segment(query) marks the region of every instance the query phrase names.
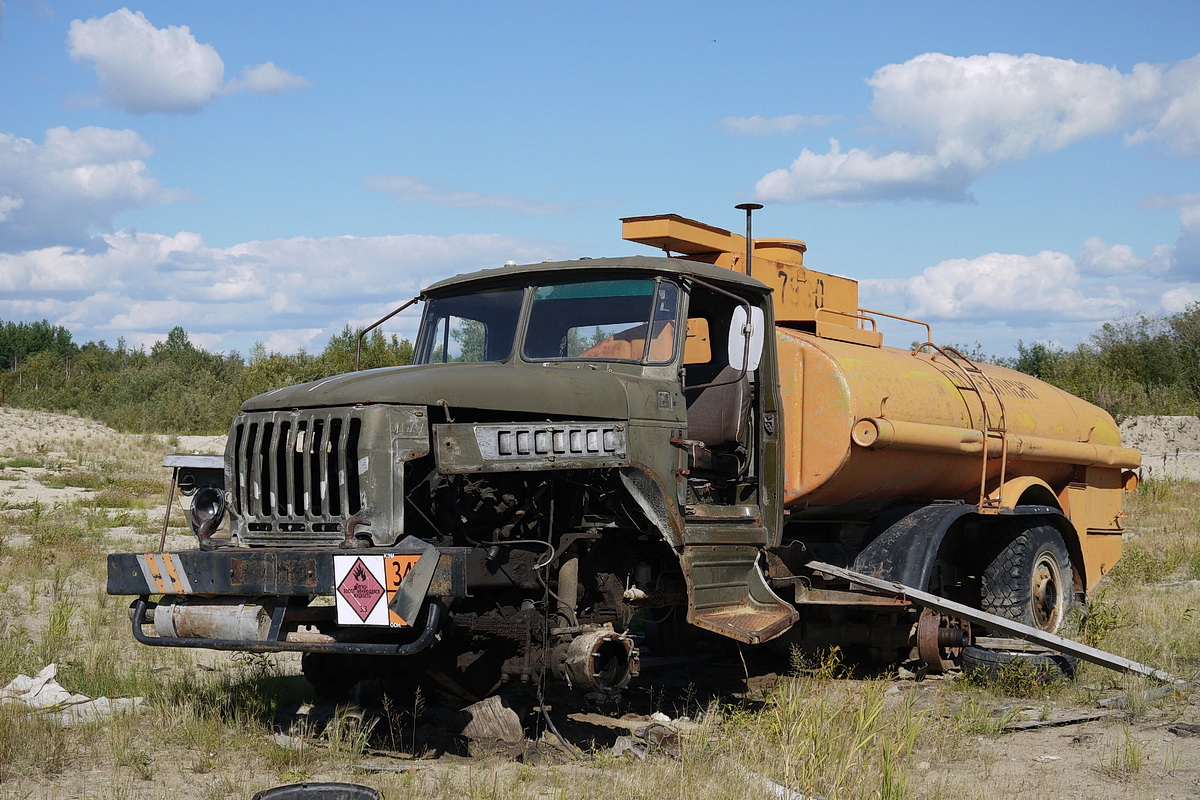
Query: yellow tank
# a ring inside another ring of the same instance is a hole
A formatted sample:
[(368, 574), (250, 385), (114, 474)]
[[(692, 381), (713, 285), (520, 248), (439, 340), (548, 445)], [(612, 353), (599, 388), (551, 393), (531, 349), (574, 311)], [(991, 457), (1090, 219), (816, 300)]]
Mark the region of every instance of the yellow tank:
[[(951, 352), (926, 348), (917, 352), (843, 342), (780, 327), (777, 331), (781, 388), (785, 409), (785, 497), (788, 505), (825, 505), (911, 499), (962, 499), (974, 502), (994, 500), (1001, 485), (1022, 477), (1038, 477), (1059, 496), (1082, 468), (1118, 470), (1139, 465), (1138, 451), (1120, 447), (1119, 429), (1107, 412), (1034, 378), (999, 366), (975, 364)], [(1097, 527), (1116, 529), (1115, 515)]]

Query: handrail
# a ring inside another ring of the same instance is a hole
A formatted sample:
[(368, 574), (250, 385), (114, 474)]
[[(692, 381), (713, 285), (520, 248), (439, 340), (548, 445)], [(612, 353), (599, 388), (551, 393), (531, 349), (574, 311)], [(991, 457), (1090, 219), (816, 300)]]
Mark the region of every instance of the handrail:
[(815, 309), (815, 314), (818, 315), (822, 312), (832, 314), (870, 323), (873, 332), (878, 330), (876, 320), (863, 314), (864, 310), (860, 308), (857, 313), (852, 313), (825, 307), (819, 307)]
[(923, 321), (888, 313), (864, 308), (860, 308), (859, 312), (863, 314), (867, 314), (885, 317), (899, 321), (917, 325), (925, 328), (926, 334), (925, 340), (928, 344), (932, 339), (931, 327), (929, 323)]

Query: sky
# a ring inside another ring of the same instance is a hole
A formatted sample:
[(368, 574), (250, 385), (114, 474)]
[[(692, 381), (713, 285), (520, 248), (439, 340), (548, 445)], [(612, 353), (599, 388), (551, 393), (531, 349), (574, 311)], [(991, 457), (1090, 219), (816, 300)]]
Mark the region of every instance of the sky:
[[(0, 321), (50, 321), (84, 340), (149, 347), (178, 325), (211, 351), (319, 351), (344, 325), (366, 326), (441, 277), (514, 262), (656, 253), (620, 239), (620, 217), (671, 212), (736, 231), (745, 229), (738, 203), (756, 201), (755, 236), (806, 240), (806, 266), (860, 280), (862, 306), (931, 322), (935, 340), (1012, 356), (1019, 341), (1071, 347), (1123, 316), (1176, 314), (1200, 300), (1200, 8), (1195, 0), (1126, 2), (709, 2), (354, 2), (180, 0), (124, 5), (93, 0), (0, 0)], [(411, 337), (416, 317), (408, 310), (383, 330)], [(885, 326), (888, 343), (906, 347), (920, 331)]]

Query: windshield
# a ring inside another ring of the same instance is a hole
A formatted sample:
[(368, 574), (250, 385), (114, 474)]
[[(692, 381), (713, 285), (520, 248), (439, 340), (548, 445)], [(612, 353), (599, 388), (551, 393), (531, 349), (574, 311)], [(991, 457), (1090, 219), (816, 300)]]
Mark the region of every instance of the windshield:
[(517, 288), (479, 292), (466, 295), (438, 298), (430, 301), (424, 315), (414, 362), (420, 364), (457, 362), (461, 363), (506, 360), (511, 354), (520, 313), (523, 289)]
[[(520, 354), (529, 361), (587, 360), (622, 361), (655, 364), (669, 363), (674, 358), (679, 300), (679, 287), (663, 279), (628, 279), (564, 281), (534, 286), (527, 292), (530, 299), (529, 320)], [(419, 364), (503, 361), (511, 357), (526, 288), (509, 288), (431, 299), (426, 307), (413, 361)]]
[(587, 360), (612, 360), (648, 363), (668, 363), (674, 355), (679, 291), (673, 283), (652, 279), (619, 279), (564, 282), (538, 286), (534, 291), (522, 354), (525, 359), (539, 361), (572, 359)]

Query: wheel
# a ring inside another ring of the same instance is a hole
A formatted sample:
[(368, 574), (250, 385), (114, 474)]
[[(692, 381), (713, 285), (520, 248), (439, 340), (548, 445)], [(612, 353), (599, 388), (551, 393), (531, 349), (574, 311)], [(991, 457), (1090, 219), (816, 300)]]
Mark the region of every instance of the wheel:
[(1031, 521), (1031, 525), (1011, 536), (986, 566), (981, 577), (981, 601), (983, 610), (1050, 633), (1058, 633), (1070, 617), (1074, 604), (1074, 574), (1066, 547), (1059, 532), (1048, 523)]
[(963, 674), (974, 679), (989, 681), (1000, 680), (1015, 674), (1036, 682), (1043, 683), (1073, 678), (1077, 670), (1077, 659), (1067, 654), (1033, 653), (1016, 651), (996, 650), (970, 645), (961, 650), (961, 667)]

